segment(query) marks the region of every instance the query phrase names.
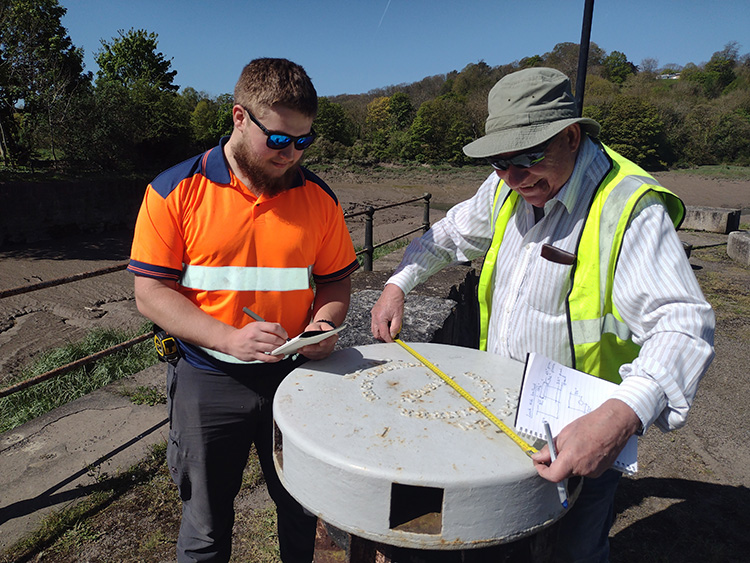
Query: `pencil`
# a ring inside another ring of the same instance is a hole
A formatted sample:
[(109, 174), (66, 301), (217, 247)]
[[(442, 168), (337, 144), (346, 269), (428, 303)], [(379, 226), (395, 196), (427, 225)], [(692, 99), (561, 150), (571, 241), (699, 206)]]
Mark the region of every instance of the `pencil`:
[(243, 307), (243, 312), (255, 320), (261, 322), (265, 322), (265, 320), (259, 315), (251, 310), (247, 307)]

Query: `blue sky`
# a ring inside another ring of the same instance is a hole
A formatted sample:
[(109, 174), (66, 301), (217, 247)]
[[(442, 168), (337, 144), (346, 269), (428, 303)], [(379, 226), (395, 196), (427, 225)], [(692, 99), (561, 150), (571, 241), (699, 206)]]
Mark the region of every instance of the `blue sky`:
[[(86, 70), (97, 73), (93, 54), (100, 48), (100, 39), (111, 40), (119, 30), (144, 29), (158, 34), (159, 48), (178, 73), (174, 82), (182, 87), (189, 86), (213, 96), (231, 92), (243, 66), (256, 57), (286, 57), (304, 66), (321, 96), (363, 93), (376, 88), (417, 81), (426, 76), (443, 74), (483, 60), (492, 67), (550, 51), (558, 42), (580, 42), (584, 0), (305, 0), (267, 1), (235, 0), (59, 0), (68, 11), (62, 22), (75, 45), (84, 49)], [(750, 2), (746, 0), (595, 0), (591, 40), (607, 52), (621, 51), (636, 65), (646, 58), (657, 58), (659, 65), (706, 62), (715, 51), (721, 51), (729, 41), (738, 41), (740, 55), (750, 52)]]

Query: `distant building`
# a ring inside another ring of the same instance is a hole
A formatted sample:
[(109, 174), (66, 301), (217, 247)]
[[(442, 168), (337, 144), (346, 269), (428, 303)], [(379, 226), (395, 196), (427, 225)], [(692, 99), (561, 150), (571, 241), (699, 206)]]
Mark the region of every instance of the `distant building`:
[(661, 74), (656, 77), (657, 79), (666, 80), (676, 80), (680, 78), (680, 73), (668, 73), (664, 74)]

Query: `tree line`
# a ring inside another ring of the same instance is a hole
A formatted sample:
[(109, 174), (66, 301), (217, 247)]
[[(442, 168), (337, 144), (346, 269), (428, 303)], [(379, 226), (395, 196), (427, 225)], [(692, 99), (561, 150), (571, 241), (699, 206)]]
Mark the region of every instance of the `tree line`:
[[(115, 38), (103, 40), (94, 58), (99, 68), (95, 74), (83, 70), (83, 51), (74, 45), (60, 21), (67, 10), (55, 0), (6, 0), (0, 3), (0, 155), (5, 169), (32, 169), (44, 165), (79, 171), (149, 172), (158, 170), (215, 145), (220, 137), (231, 132), (232, 93), (214, 96), (175, 84), (177, 72), (171, 68), (171, 60), (158, 49), (158, 34), (141, 29), (120, 30)], [(705, 63), (660, 67), (655, 59), (646, 59), (636, 66), (620, 51), (607, 52), (590, 43), (583, 113), (602, 123), (602, 141), (648, 169), (724, 163), (750, 166), (750, 54), (740, 55), (738, 43), (730, 42)], [(418, 82), (384, 87), (364, 94), (321, 97), (314, 127), (320, 137), (306, 153), (306, 161), (369, 164), (381, 162), (470, 164), (460, 148), (484, 133), (487, 93), (503, 75), (528, 67), (548, 65), (570, 75), (575, 88), (579, 45), (561, 42), (552, 51), (494, 67), (480, 61), (457, 71), (427, 77)]]

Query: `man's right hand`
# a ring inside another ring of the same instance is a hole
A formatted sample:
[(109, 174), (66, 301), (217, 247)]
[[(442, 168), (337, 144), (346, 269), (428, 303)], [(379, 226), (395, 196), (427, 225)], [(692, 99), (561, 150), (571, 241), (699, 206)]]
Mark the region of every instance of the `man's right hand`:
[(252, 322), (239, 329), (224, 323), (203, 312), (176, 289), (176, 282), (157, 279), (136, 275), (134, 284), (136, 302), (139, 312), (154, 322), (173, 336), (190, 343), (231, 355), (242, 361), (258, 360), (271, 363), (280, 361), (285, 356), (275, 356), (266, 354), (286, 342), (288, 334), (280, 324), (269, 322)]
[(403, 317), (405, 295), (399, 287), (393, 284), (387, 284), (384, 289), (381, 295), (371, 312), (371, 329), (374, 337), (385, 342), (393, 342), (393, 340), (399, 333), (401, 329)]
[(284, 328), (278, 323), (266, 322), (252, 322), (232, 332), (226, 344), (226, 352), (238, 359), (244, 361), (252, 361), (257, 360), (269, 363), (277, 362), (283, 359), (284, 355), (273, 355), (269, 353), (287, 341), (288, 335)]

